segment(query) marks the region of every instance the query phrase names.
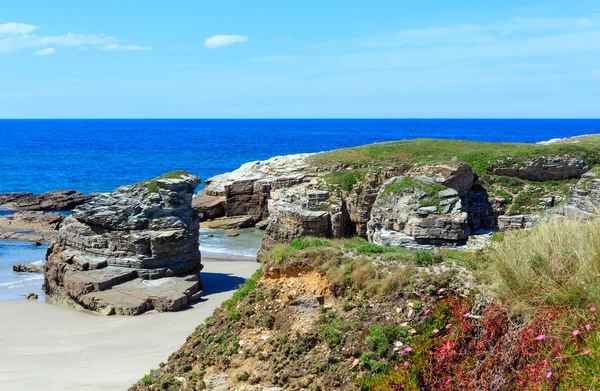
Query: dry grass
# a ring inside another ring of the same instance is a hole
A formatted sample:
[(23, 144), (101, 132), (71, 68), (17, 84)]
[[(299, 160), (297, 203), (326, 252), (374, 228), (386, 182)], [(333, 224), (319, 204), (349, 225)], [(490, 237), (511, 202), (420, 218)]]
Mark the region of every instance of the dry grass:
[(560, 220), (538, 225), (528, 232), (507, 232), (503, 242), (490, 252), (491, 264), (489, 271), (495, 284), (498, 295), (516, 313), (533, 313), (541, 306), (555, 304), (581, 308), (588, 305), (600, 303), (600, 222), (572, 220)]

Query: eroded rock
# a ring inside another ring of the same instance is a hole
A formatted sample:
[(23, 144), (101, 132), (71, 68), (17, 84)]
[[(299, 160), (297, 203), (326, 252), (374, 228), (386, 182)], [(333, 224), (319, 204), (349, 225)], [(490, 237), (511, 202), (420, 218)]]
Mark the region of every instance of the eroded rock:
[(109, 194), (101, 194), (89, 202), (74, 209), (61, 225), (57, 238), (48, 249), (44, 288), (53, 300), (77, 304), (86, 308), (108, 314), (139, 314), (149, 310), (172, 311), (180, 310), (193, 300), (199, 299), (198, 293), (202, 288), (198, 275), (201, 268), (198, 244), (199, 228), (199, 217), (192, 207), (192, 195), (199, 182), (198, 178), (184, 172), (176, 172), (134, 185), (122, 187)]
[(67, 211), (72, 209), (90, 200), (95, 197), (98, 193), (88, 194), (83, 194), (75, 190), (57, 190), (41, 194), (25, 193), (10, 193), (0, 194), (0, 205), (24, 211), (42, 211), (46, 210)]
[(239, 220), (241, 225), (227, 228), (241, 228), (252, 226), (268, 217), (268, 201), (271, 197), (272, 191), (291, 187), (309, 180), (313, 177), (305, 160), (312, 154), (300, 154), (276, 157), (263, 161), (257, 161), (244, 164), (238, 169), (229, 173), (216, 176), (205, 181), (205, 188), (194, 198), (193, 205), (203, 221), (227, 217), (231, 218), (235, 217), (246, 216), (245, 220)]

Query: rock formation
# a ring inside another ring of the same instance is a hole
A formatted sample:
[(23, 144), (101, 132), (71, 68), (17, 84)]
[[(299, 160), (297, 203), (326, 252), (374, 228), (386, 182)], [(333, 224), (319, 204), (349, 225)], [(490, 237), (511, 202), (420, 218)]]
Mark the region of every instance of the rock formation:
[(13, 270), (14, 272), (25, 273), (44, 273), (44, 265), (39, 264), (41, 265), (25, 264), (23, 265), (19, 263), (17, 263), (13, 265)]
[(507, 158), (504, 164), (508, 163), (509, 167), (502, 167), (494, 168), (494, 173), (498, 175), (505, 176), (514, 177), (526, 180), (537, 181), (561, 180), (581, 177), (590, 168), (582, 158), (567, 156), (550, 156), (521, 162), (515, 159)]
[(573, 218), (580, 218), (585, 219), (597, 217), (600, 212), (600, 169), (595, 169), (584, 174), (572, 191), (569, 198), (566, 203), (550, 210), (545, 215), (553, 218), (559, 216)]
[(11, 239), (26, 240), (36, 242), (49, 242), (55, 238), (58, 232), (59, 226), (66, 216), (56, 213), (30, 212), (18, 212), (10, 215), (0, 216), (0, 239)]
[[(259, 257), (275, 243), (288, 241), (301, 236), (336, 238), (359, 236), (377, 244), (420, 248), (435, 245), (454, 246), (477, 241), (467, 241), (474, 235), (487, 234), (494, 230), (522, 229), (531, 227), (542, 212), (550, 210), (555, 214), (584, 216), (593, 215), (598, 203), (595, 174), (587, 172), (600, 161), (595, 149), (584, 145), (551, 148), (513, 144), (482, 145), (482, 151), (477, 151), (477, 143), (465, 146), (453, 141), (421, 139), (370, 145), (318, 154), (285, 156), (246, 164), (233, 172), (217, 176), (207, 181), (206, 187), (194, 200), (194, 205), (207, 228), (239, 228), (258, 226), (266, 229)], [(563, 140), (558, 143), (581, 144), (589, 142), (581, 138), (576, 140)], [(580, 182), (571, 193), (576, 178), (583, 176)], [(458, 156), (452, 156), (456, 144)], [(460, 152), (465, 147), (471, 152)]]
[(238, 169), (232, 172), (216, 176), (205, 181), (205, 188), (193, 199), (193, 207), (198, 213), (202, 221), (215, 220), (210, 227), (217, 228), (243, 228), (250, 227), (267, 218), (267, 204), (273, 190), (287, 188), (308, 181), (313, 176), (308, 168), (306, 160), (311, 154), (302, 154), (298, 155), (281, 156), (262, 161), (251, 162), (243, 165)]
[(74, 190), (59, 190), (47, 192), (42, 194), (24, 193), (10, 193), (0, 194), (0, 206), (6, 208), (29, 211), (41, 211), (48, 210), (67, 211), (90, 200), (97, 195), (96, 193), (86, 195)]
[(152, 309), (160, 311), (176, 311), (199, 299), (202, 287), (199, 277), (201, 267), (198, 241), (199, 233), (199, 217), (191, 207), (193, 191), (199, 183), (199, 178), (183, 172), (175, 172), (144, 182), (119, 188), (110, 194), (101, 194), (89, 202), (74, 209), (61, 225), (57, 240), (48, 248), (44, 287), (47, 294), (53, 299), (60, 302), (74, 303), (85, 308), (109, 314), (136, 315)]

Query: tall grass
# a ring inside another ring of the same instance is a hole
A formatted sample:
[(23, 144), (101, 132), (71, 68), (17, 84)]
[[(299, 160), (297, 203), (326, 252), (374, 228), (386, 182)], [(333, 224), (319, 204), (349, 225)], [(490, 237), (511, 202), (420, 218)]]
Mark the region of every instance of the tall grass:
[(518, 231), (507, 233), (504, 239), (490, 254), (491, 266), (489, 270), (500, 298), (516, 313), (530, 313), (541, 306), (554, 305), (563, 305), (582, 308), (587, 305), (600, 303), (600, 221), (558, 220), (538, 225), (529, 231), (522, 232)]

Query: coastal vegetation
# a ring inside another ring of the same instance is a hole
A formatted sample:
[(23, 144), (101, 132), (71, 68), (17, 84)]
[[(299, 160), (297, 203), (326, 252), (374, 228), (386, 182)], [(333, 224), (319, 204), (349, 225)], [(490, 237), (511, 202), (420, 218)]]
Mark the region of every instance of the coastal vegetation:
[(387, 163), (431, 164), (455, 159), (468, 163), (476, 174), (493, 174), (494, 168), (519, 166), (525, 161), (535, 159), (544, 159), (550, 156), (568, 156), (579, 157), (596, 164), (600, 163), (598, 152), (600, 145), (600, 136), (588, 136), (583, 138), (551, 144), (533, 144), (478, 142), (461, 140), (439, 139), (417, 139), (380, 143), (351, 148), (340, 149), (313, 155), (309, 160), (310, 165), (324, 169), (331, 169), (341, 166), (360, 168)]
[(202, 325), (188, 339), (185, 345), (132, 389), (210, 389), (225, 382), (235, 389), (252, 386), (283, 386), (287, 389), (326, 390), (338, 389), (353, 390), (568, 390), (595, 389), (599, 381), (600, 337), (596, 306), (600, 301), (600, 223), (573, 220), (540, 224), (527, 231), (516, 231), (495, 235), (491, 246), (475, 252), (440, 250), (413, 251), (370, 244), (362, 239), (331, 240), (316, 238), (299, 238), (287, 244), (275, 245), (263, 260), (263, 269), (250, 279)]

